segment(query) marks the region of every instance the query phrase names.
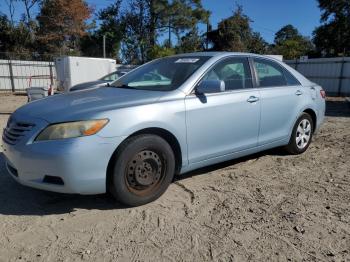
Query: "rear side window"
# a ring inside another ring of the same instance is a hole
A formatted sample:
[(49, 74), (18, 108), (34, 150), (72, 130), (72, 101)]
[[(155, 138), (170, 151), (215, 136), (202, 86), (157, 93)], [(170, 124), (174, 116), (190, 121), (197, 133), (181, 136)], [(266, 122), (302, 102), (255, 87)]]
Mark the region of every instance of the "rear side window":
[(217, 64), (204, 76), (203, 80), (221, 80), (225, 82), (225, 90), (229, 91), (230, 90), (235, 90), (247, 88), (252, 88), (252, 79), (248, 61), (247, 58), (240, 58), (229, 58), (222, 61)]
[(301, 85), (299, 81), (289, 72), (286, 69), (284, 72), (286, 79), (288, 85), (291, 86)]
[(274, 62), (262, 59), (254, 59), (254, 63), (255, 69), (257, 73), (257, 77), (258, 85), (261, 87), (274, 87), (287, 86), (300, 85), (300, 83), (285, 69), (276, 63)]

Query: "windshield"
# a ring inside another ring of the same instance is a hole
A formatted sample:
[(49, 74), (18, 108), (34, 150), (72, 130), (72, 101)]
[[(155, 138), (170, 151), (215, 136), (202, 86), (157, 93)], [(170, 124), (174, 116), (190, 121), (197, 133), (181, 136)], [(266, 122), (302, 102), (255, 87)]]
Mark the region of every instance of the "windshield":
[(177, 89), (181, 85), (200, 67), (211, 57), (197, 56), (192, 57), (187, 56), (185, 57), (169, 57), (156, 60), (144, 66), (129, 73), (111, 84), (111, 86), (121, 88), (126, 88), (157, 91), (169, 91)]
[(125, 74), (126, 73), (116, 71), (116, 72), (111, 73), (101, 78), (100, 80), (107, 81), (114, 81), (116, 80)]

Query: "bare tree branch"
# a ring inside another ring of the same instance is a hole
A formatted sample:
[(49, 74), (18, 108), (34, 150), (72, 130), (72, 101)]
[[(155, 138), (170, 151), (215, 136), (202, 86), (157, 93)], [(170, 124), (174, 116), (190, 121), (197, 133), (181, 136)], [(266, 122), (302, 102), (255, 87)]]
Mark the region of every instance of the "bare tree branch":
[(26, 14), (27, 22), (28, 24), (31, 20), (31, 15), (30, 10), (38, 3), (39, 3), (40, 0), (20, 0), (24, 3)]
[(14, 2), (17, 0), (5, 0), (5, 2), (9, 9), (10, 16), (10, 20), (12, 25), (14, 24), (14, 17), (15, 9)]

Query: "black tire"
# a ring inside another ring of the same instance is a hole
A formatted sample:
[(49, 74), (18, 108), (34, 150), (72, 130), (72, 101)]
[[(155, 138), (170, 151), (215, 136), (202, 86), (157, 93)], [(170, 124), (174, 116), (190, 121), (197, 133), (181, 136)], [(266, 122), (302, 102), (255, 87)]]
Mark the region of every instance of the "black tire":
[[(312, 140), (313, 133), (314, 129), (314, 124), (311, 116), (308, 114), (304, 112), (305, 113), (302, 113), (296, 122), (293, 128), (291, 136), (289, 143), (285, 148), (288, 153), (293, 154), (295, 155), (304, 153), (308, 148)], [(300, 148), (297, 143), (296, 139), (297, 139), (298, 132), (297, 131), (299, 126), (303, 120), (307, 120), (310, 123), (311, 127), (310, 133), (310, 137), (307, 143), (304, 147)]]
[(166, 190), (173, 179), (175, 171), (175, 158), (173, 150), (167, 142), (158, 135), (140, 135), (127, 139), (120, 147), (117, 153), (118, 154), (115, 162), (109, 188), (111, 194), (121, 203), (128, 206), (139, 206), (153, 201), (160, 197)]

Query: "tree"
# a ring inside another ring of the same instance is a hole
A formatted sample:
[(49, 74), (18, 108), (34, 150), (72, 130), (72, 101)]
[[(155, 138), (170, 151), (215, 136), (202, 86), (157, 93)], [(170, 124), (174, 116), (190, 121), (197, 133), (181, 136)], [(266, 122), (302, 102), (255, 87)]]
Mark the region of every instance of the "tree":
[[(131, 0), (128, 8), (123, 17), (125, 28), (125, 35), (122, 42), (122, 53), (126, 61), (131, 61), (135, 63), (143, 63), (152, 59), (161, 56), (156, 52), (167, 53), (171, 50), (172, 43), (171, 35), (175, 34), (179, 42), (182, 36), (193, 30), (199, 22), (207, 21), (209, 13), (202, 8), (201, 0), (140, 0)], [(159, 36), (167, 32), (169, 35), (167, 45), (168, 49), (164, 52), (164, 46), (158, 45), (157, 40)]]
[(9, 51), (14, 52), (12, 53), (17, 53), (17, 57), (16, 58), (26, 59), (30, 59), (33, 55), (33, 51), (35, 50), (34, 44), (31, 37), (31, 34), (25, 22), (21, 21), (11, 29), (11, 42), (13, 43)]
[(218, 29), (209, 32), (208, 37), (213, 45), (213, 50), (220, 51), (252, 52), (264, 54), (263, 53), (267, 52), (268, 44), (264, 40), (259, 33), (253, 31), (250, 25), (251, 20), (248, 16), (244, 14), (242, 6), (237, 6), (236, 10), (234, 10), (233, 15), (221, 21), (218, 25)]
[(276, 45), (279, 44), (284, 44), (282, 43), (288, 40), (301, 38), (301, 36), (298, 31), (294, 26), (289, 24), (281, 28), (275, 35), (274, 41)]
[(12, 30), (10, 22), (7, 16), (5, 15), (0, 15), (0, 52), (7, 52), (11, 47), (13, 43), (11, 41), (11, 30)]
[(29, 25), (32, 20), (31, 13), (31, 9), (35, 7), (41, 0), (21, 0), (21, 2), (23, 2), (25, 9), (25, 16), (27, 24)]
[(0, 52), (8, 53), (11, 57), (15, 54), (12, 53), (17, 53), (15, 58), (22, 58), (24, 59), (31, 58), (32, 54), (33, 46), (33, 42), (31, 41), (29, 31), (26, 25), (21, 20), (17, 25), (13, 25), (6, 15), (0, 15)]
[(238, 6), (231, 17), (225, 19), (221, 21), (218, 25), (218, 29), (213, 31), (209, 32), (208, 37), (213, 44), (213, 50), (222, 51), (231, 51), (242, 52), (248, 50), (248, 45), (252, 32), (250, 25), (250, 18), (244, 14), (242, 6)]
[(176, 48), (178, 53), (183, 53), (196, 52), (204, 50), (204, 38), (199, 35), (197, 26), (195, 27), (181, 38)]
[(22, 16), (22, 22), (24, 22), (29, 32), (30, 41), (33, 42), (34, 42), (35, 37), (35, 33), (37, 25), (36, 21), (33, 19), (32, 18), (31, 10), (37, 6), (41, 1), (42, 0), (16, 0), (23, 3), (25, 12)]
[(129, 10), (125, 13), (123, 19), (125, 27), (125, 34), (123, 38), (122, 46), (122, 50), (123, 56), (125, 61), (129, 63), (138, 64), (146, 62), (148, 59), (148, 53), (155, 44), (150, 44), (153, 43), (153, 20), (150, 14), (149, 4), (142, 0), (133, 0), (130, 4)]
[(274, 46), (274, 53), (282, 55), (286, 59), (293, 59), (298, 58), (301, 56), (309, 54), (313, 48), (311, 41), (307, 38), (301, 35), (295, 27), (291, 25), (286, 25), (279, 30), (275, 35)]
[(169, 36), (168, 41), (171, 45), (171, 33), (175, 34), (179, 42), (182, 34), (187, 33), (190, 35), (198, 34), (197, 24), (202, 23), (207, 24), (209, 21), (210, 12), (204, 9), (202, 5), (200, 0), (174, 0), (169, 6), (165, 15), (167, 16), (166, 20), (168, 20), (168, 30)]
[(250, 39), (248, 46), (248, 51), (252, 53), (261, 54), (266, 54), (270, 53), (270, 46), (263, 38), (258, 32), (253, 32)]
[(322, 25), (320, 27), (316, 28), (313, 34), (314, 38), (314, 43), (319, 54), (325, 56), (341, 56), (350, 55), (350, 49), (349, 45), (350, 39), (350, 0), (334, 0), (330, 1), (326, 0), (318, 0), (320, 9), (322, 10), (321, 21)]
[(14, 19), (15, 7), (14, 2), (17, 0), (5, 0), (5, 2), (9, 10), (10, 18), (11, 25), (14, 25)]
[(156, 44), (156, 45), (153, 46), (149, 52), (149, 55), (153, 57), (154, 59), (169, 56), (176, 54), (174, 53), (176, 52), (174, 48), (169, 47), (168, 43), (165, 43), (165, 44), (161, 46)]
[[(147, 14), (144, 15), (149, 18), (147, 20), (147, 28), (149, 32), (149, 42), (151, 46), (154, 46), (157, 42), (158, 33), (157, 30), (161, 30), (164, 29), (164, 25), (166, 24), (166, 16), (167, 12), (169, 9), (169, 5), (168, 0), (145, 0), (145, 9), (147, 9)], [(137, 4), (137, 1), (134, 1), (130, 6)]]
[(73, 53), (79, 53), (79, 41), (86, 33), (87, 26), (86, 21), (90, 16), (92, 9), (82, 0), (43, 0), (40, 12), (37, 18), (39, 25), (37, 36), (38, 45), (41, 52), (66, 54)]
[(106, 56), (119, 60), (119, 53), (122, 40), (125, 32), (121, 9), (122, 0), (118, 0), (112, 4), (101, 10), (97, 14), (97, 18), (100, 22), (100, 25), (98, 29), (88, 33), (81, 41), (81, 48), (84, 55), (95, 56), (102, 57), (103, 53), (103, 36), (107, 37), (106, 38)]

